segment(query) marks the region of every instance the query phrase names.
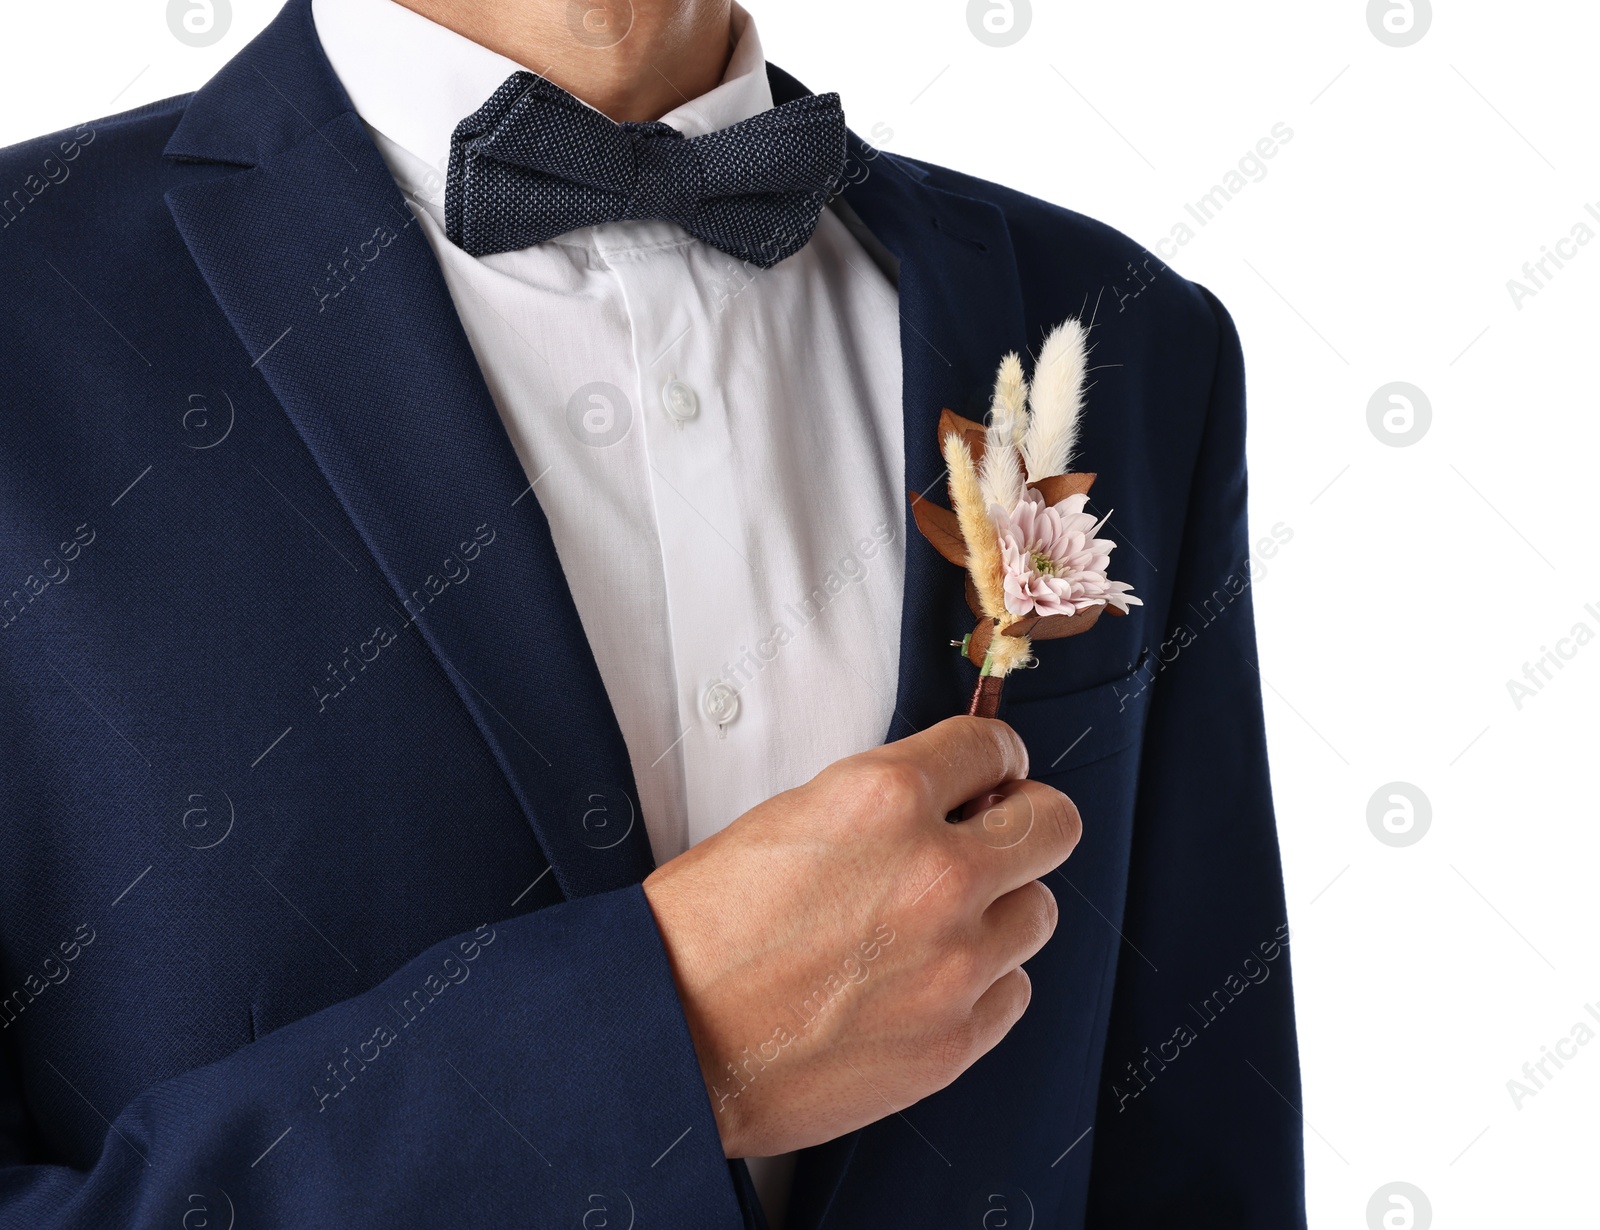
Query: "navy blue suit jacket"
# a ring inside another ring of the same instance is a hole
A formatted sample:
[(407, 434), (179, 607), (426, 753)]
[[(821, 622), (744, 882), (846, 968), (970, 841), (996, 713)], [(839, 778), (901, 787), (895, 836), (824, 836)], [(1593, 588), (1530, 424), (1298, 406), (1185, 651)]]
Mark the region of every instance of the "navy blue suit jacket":
[[(717, 1229), (760, 1225), (744, 1164), (726, 1161), (660, 939), (639, 884), (653, 865), (625, 750), (537, 502), (509, 444), (429, 248), (319, 48), (306, 0), (291, 0), (273, 24), (201, 90), (0, 154), (0, 676), (0, 1227), (645, 1226)], [(942, 474), (934, 429), (941, 406), (980, 417), (996, 360), (1072, 314), (1096, 319), (1081, 468), (1100, 472), (1095, 506), (1115, 507), (1119, 570), (1147, 604), (1075, 641), (1042, 646), (1039, 667), (1012, 680), (1004, 714), (1029, 744), (1035, 775), (1071, 794), (1085, 819), (1082, 845), (1049, 884), (1060, 902), (1060, 929), (1031, 964), (1032, 1007), (1003, 1042), (942, 1093), (801, 1156), (791, 1227), (1244, 1227), (1279, 1230), (1303, 1224), (1299, 1096), (1283, 902), (1252, 629), (1240, 342), (1219, 302), (1104, 225), (1014, 192), (853, 142), (844, 204), (899, 269), (908, 487), (929, 490)], [(958, 570), (910, 537), (894, 739), (963, 709), (974, 671), (948, 644), (970, 628)], [(780, 99), (802, 89), (774, 70)]]

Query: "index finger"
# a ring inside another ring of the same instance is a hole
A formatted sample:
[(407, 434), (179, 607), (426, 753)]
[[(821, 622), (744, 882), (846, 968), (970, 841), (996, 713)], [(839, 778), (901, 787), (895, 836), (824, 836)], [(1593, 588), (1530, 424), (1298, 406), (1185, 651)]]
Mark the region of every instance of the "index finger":
[(970, 850), (970, 865), (987, 885), (984, 904), (1032, 880), (1042, 878), (1071, 856), (1082, 835), (1082, 820), (1071, 798), (1040, 781), (1010, 782), (982, 801), (970, 818), (952, 828), (953, 836)]

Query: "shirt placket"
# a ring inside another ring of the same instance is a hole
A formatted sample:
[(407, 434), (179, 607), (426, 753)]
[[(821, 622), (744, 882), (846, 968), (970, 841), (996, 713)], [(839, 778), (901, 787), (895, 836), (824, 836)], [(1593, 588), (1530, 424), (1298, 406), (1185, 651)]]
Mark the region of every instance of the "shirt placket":
[(611, 254), (632, 319), (639, 416), (667, 591), (679, 726), (676, 746), (663, 752), (679, 757), (683, 770), (688, 841), (691, 845), (731, 821), (744, 800), (740, 767), (760, 747), (767, 723), (758, 680), (739, 660), (755, 634), (760, 526), (752, 515), (749, 486), (739, 469), (737, 426), (731, 414), (726, 330), (708, 256), (686, 242)]

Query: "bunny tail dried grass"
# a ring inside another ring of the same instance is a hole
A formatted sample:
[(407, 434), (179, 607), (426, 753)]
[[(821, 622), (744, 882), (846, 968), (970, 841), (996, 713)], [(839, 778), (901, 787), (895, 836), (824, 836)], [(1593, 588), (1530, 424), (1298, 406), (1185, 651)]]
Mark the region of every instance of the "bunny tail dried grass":
[(957, 432), (949, 432), (943, 439), (943, 455), (949, 469), (949, 488), (953, 507), (967, 550), (967, 565), (985, 615), (991, 618), (1005, 617), (1002, 558), (997, 533), (988, 514), (977, 471), (966, 443)]
[(980, 486), (986, 503), (998, 504), (1008, 512), (1012, 511), (1022, 496), (1024, 485), (1022, 473), (1016, 462), (1017, 450), (1023, 440), (1028, 420), (1027, 402), (1028, 388), (1018, 354), (1012, 353), (1005, 356), (999, 367), (994, 388), (983, 456), (979, 464)]
[(1083, 400), (1083, 383), (1086, 367), (1086, 336), (1079, 320), (1069, 319), (1061, 324), (1047, 337), (1037, 362), (1030, 394), (1031, 415), (1022, 448), (1029, 479), (1034, 480), (1066, 472), (1076, 442), (1078, 422)]
[(1002, 677), (1008, 674), (1013, 670), (1028, 665), (1032, 660), (1030, 639), (1026, 637), (1009, 637), (996, 632), (989, 646), (990, 673)]

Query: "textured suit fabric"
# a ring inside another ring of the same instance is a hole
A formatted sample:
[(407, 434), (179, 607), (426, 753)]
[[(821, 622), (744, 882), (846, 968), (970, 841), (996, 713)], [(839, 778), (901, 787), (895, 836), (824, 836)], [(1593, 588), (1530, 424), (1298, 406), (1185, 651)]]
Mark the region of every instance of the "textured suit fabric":
[(798, 98), (719, 131), (690, 137), (663, 123), (614, 123), (554, 84), (529, 72), (514, 73), (477, 112), (462, 121), (452, 139), (445, 209), (449, 238), (475, 257), (519, 249), (586, 226), (627, 219), (662, 219), (676, 222), (696, 238), (760, 268), (769, 268), (805, 246), (843, 171), (847, 130), (837, 94)]
[[(665, 954), (638, 882), (650, 868), (625, 751), (550, 542), (427, 249), (317, 47), (306, 0), (297, 0), (203, 91), (3, 152), (0, 187), (40, 184), (47, 157), (71, 172), (10, 201), (0, 232), (0, 561), (0, 699), (0, 1227), (255, 1225), (259, 1227), (630, 1224), (717, 1229), (760, 1225), (743, 1165), (725, 1161)], [(852, 137), (840, 206), (899, 269), (908, 485), (936, 483), (938, 409), (979, 412), (998, 354), (1036, 346), (1064, 315), (1093, 312), (1096, 366), (1081, 449), (1145, 607), (1058, 647), (1008, 687), (1007, 716), (1029, 745), (1035, 774), (1075, 797), (1086, 834), (1051, 886), (1062, 908), (1059, 931), (1030, 965), (1034, 1002), (1009, 1037), (946, 1090), (800, 1158), (790, 1227), (971, 1226), (998, 1219), (1069, 1228), (1286, 1227), (1304, 1224), (1293, 1012), (1250, 611), (1240, 341), (1218, 302), (1104, 225), (1002, 188), (870, 149)], [(960, 709), (973, 671), (947, 644), (969, 623), (957, 569), (910, 541), (894, 738)], [(321, 311), (315, 286), (347, 247), (364, 262), (349, 292)], [(774, 71), (779, 100), (804, 91)]]

